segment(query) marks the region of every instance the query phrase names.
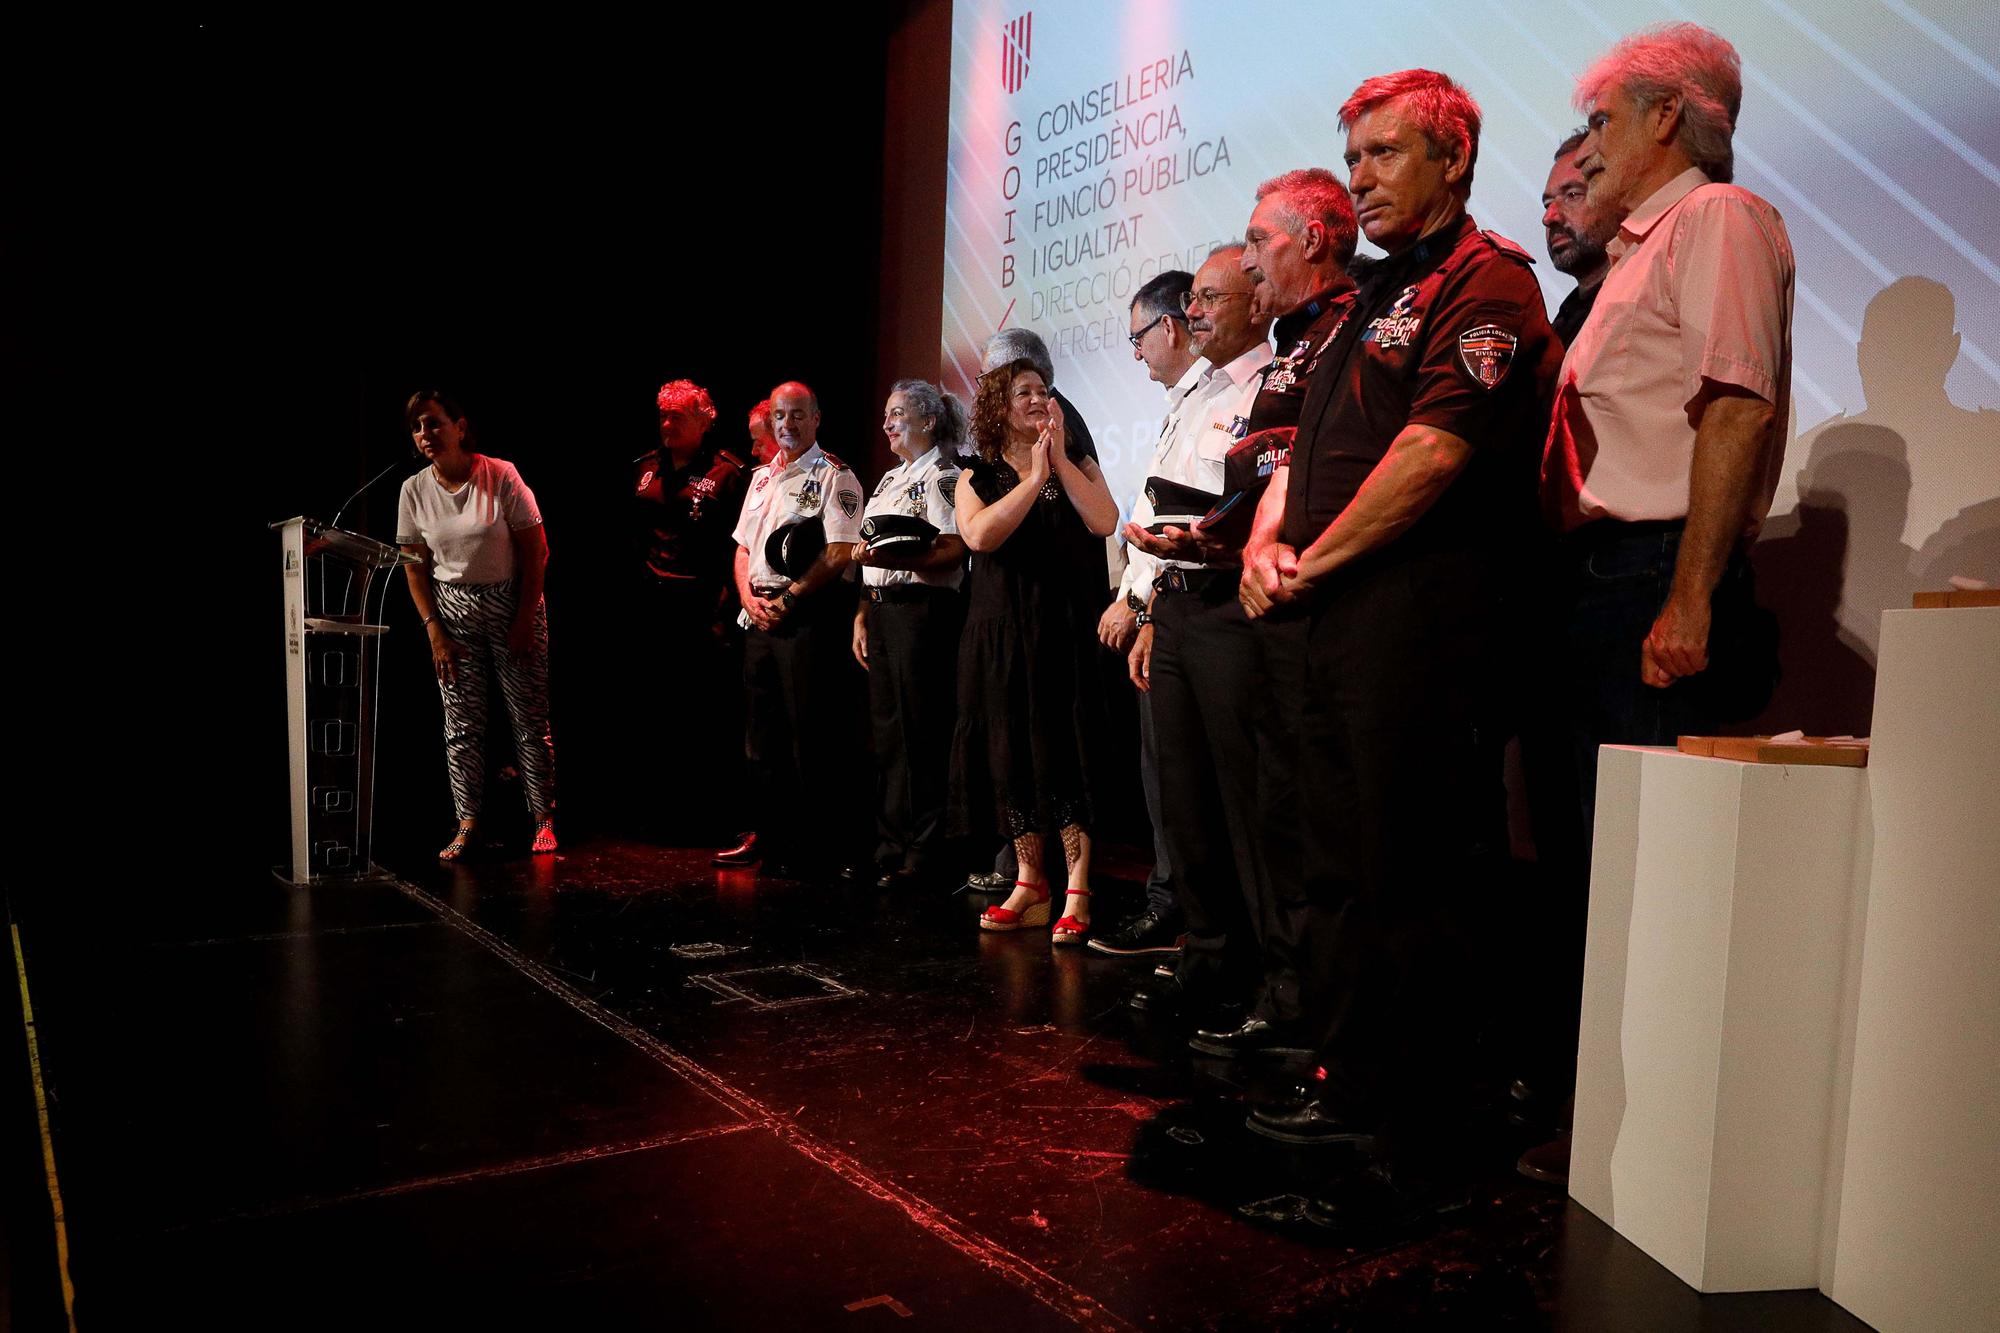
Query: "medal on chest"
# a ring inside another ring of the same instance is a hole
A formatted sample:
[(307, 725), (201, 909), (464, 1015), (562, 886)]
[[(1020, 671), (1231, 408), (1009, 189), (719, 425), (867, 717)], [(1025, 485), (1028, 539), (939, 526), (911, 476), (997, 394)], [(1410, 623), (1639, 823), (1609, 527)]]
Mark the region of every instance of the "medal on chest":
[(823, 496), (820, 483), (817, 478), (810, 478), (804, 482), (795, 495), (794, 505), (797, 512), (807, 517), (819, 513), (823, 503)]
[(711, 477), (704, 476), (695, 480), (690, 487), (689, 512), (692, 519), (700, 519), (704, 505), (713, 498), (717, 489), (716, 484)]
[(1418, 286), (1412, 285), (1403, 289), (1389, 308), (1383, 315), (1372, 321), (1362, 335), (1362, 342), (1371, 342), (1381, 349), (1404, 348), (1410, 346), (1422, 323), (1422, 316), (1413, 312), (1413, 308), (1421, 291)]
[(924, 485), (921, 481), (910, 485), (906, 491), (906, 508), (909, 516), (922, 518), (925, 514)]

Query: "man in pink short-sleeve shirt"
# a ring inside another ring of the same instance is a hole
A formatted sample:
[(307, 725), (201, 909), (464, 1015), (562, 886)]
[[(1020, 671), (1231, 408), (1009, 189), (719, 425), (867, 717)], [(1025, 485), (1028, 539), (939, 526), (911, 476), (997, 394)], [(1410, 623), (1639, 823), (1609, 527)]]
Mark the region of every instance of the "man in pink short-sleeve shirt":
[[(1560, 536), (1557, 619), (1546, 676), (1554, 687), (1548, 741), (1569, 748), (1572, 763), (1545, 767), (1543, 792), (1530, 791), (1546, 873), (1574, 912), (1551, 932), (1568, 1008), (1547, 1024), (1573, 1041), (1582, 962), (1583, 912), (1600, 743), (1663, 745), (1758, 711), (1775, 680), (1775, 622), (1756, 608), (1746, 549), (1769, 508), (1781, 459), (1790, 384), (1794, 260), (1782, 219), (1768, 202), (1732, 183), (1732, 140), (1741, 99), (1740, 59), (1726, 39), (1692, 24), (1672, 24), (1625, 37), (1578, 80), (1576, 101), (1589, 123), (1573, 161), (1588, 185), (1587, 205), (1612, 262), (1595, 302), (1562, 362), (1542, 470), (1543, 511)], [(1531, 1151), (1521, 1168), (1538, 1179), (1558, 1179), (1568, 1170), (1566, 1141)], [(1553, 1105), (1560, 1102), (1565, 1076), (1545, 1070)]]
[(1579, 79), (1576, 101), (1590, 128), (1575, 157), (1596, 216), (1617, 229), (1606, 245), (1612, 262), (1593, 310), (1564, 359), (1543, 467), (1544, 510), (1562, 534), (1570, 572), (1572, 670), (1583, 671), (1574, 696), (1584, 805), (1591, 808), (1597, 743), (1673, 744), (1676, 734), (1754, 711), (1770, 680), (1769, 663), (1745, 662), (1761, 653), (1745, 549), (1768, 511), (1781, 459), (1790, 381), (1794, 262), (1783, 221), (1771, 204), (1732, 183), (1732, 138), (1741, 98), (1740, 61), (1727, 40), (1694, 24), (1672, 24), (1626, 37)]

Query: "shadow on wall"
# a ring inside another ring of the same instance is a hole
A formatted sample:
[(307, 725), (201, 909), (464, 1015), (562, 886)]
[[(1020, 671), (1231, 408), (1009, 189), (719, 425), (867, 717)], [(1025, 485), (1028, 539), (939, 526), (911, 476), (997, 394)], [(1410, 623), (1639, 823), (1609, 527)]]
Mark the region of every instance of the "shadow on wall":
[(1797, 475), (1798, 507), (1769, 521), (1753, 553), (1760, 600), (1779, 615), (1782, 682), (1756, 730), (1868, 735), (1881, 611), (1909, 607), (1914, 590), (1945, 587), (1954, 574), (2000, 583), (2000, 412), (1957, 407), (1946, 396), (1945, 381), (1960, 351), (1952, 291), (1929, 278), (1903, 277), (1876, 295), (1867, 306), (1857, 358), (1866, 406), (1858, 415), (1837, 415), (1799, 438), (1806, 461)]

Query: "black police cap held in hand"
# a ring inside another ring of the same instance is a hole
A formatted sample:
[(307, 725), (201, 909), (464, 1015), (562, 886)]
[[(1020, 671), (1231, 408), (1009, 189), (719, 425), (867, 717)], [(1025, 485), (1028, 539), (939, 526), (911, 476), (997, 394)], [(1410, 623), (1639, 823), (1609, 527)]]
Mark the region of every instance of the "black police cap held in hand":
[(875, 564), (890, 568), (907, 568), (921, 560), (934, 546), (939, 534), (938, 527), (921, 518), (903, 514), (886, 513), (872, 516), (864, 520), (859, 533)]
[(1222, 498), (1211, 492), (1155, 476), (1146, 479), (1145, 492), (1154, 509), (1155, 517), (1146, 530), (1159, 536), (1168, 527), (1190, 529)]
[(823, 523), (816, 517), (783, 525), (771, 533), (765, 548), (765, 560), (774, 571), (792, 579), (802, 578), (817, 560), (827, 545)]

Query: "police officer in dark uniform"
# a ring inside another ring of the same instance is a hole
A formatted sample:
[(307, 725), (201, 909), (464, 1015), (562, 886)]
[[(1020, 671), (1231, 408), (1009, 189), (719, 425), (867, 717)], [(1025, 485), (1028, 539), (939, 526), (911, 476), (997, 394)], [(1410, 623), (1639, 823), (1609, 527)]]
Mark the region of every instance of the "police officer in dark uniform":
[[(633, 528), (638, 602), (631, 616), (641, 657), (647, 716), (673, 719), (672, 754), (722, 755), (725, 770), (694, 786), (672, 779), (677, 766), (664, 754), (656, 770), (661, 786), (648, 799), (663, 818), (704, 823), (723, 813), (716, 800), (740, 790), (741, 777), (729, 764), (741, 718), (734, 704), (735, 644), (727, 623), (734, 608), (731, 574), (734, 545), (729, 534), (744, 493), (746, 466), (742, 459), (708, 438), (716, 413), (707, 390), (685, 379), (662, 384), (657, 394), (659, 445), (633, 461)], [(691, 834), (695, 827), (680, 827), (673, 832)]]
[(1468, 1035), (1476, 1029), (1470, 917), (1506, 844), (1498, 708), (1512, 684), (1507, 637), (1515, 558), (1533, 527), (1538, 453), (1560, 356), (1526, 252), (1477, 228), (1464, 211), (1477, 149), (1479, 109), (1459, 85), (1433, 71), (1411, 70), (1367, 80), (1342, 107), (1350, 190), (1362, 231), (1388, 255), (1363, 278), (1354, 307), (1313, 370), (1282, 492), (1274, 480), (1246, 555), (1241, 596), (1255, 615), (1286, 604), (1305, 613), (1305, 687), (1287, 698), (1300, 743), (1307, 897), (1305, 1013), (1326, 1077), (1313, 1097), (1252, 1111), (1251, 1129), (1286, 1142), (1372, 1148), (1368, 1169), (1345, 1177), (1307, 1215), (1350, 1238), (1403, 1229), (1466, 1199), (1454, 1167), (1472, 1074)]
[[(1246, 697), (1252, 743), (1218, 748), (1218, 781), (1245, 794), (1253, 826), (1240, 856), (1242, 889), (1254, 946), (1254, 992), (1241, 1024), (1219, 1023), (1218, 997), (1187, 993), (1199, 980), (1185, 967), (1176, 980), (1202, 1024), (1190, 1044), (1200, 1054), (1223, 1058), (1301, 1054), (1299, 945), (1305, 912), (1297, 787), (1297, 735), (1277, 707), (1278, 697), (1303, 688), (1303, 616), (1288, 612), (1246, 625), (1230, 591), (1229, 603), (1205, 611), (1191, 645), (1202, 669)], [(1313, 368), (1352, 304), (1354, 288), (1345, 271), (1356, 247), (1357, 227), (1345, 188), (1331, 171), (1298, 169), (1261, 184), (1238, 264), (1255, 285), (1259, 305), (1282, 312), (1274, 323), (1277, 358), (1265, 367), (1246, 419), (1231, 428), (1244, 438), (1230, 451), (1224, 471), (1239, 478), (1217, 514), (1202, 523), (1196, 546), (1208, 562), (1235, 571), (1256, 504), (1255, 485), (1267, 481), (1287, 459)], [(1155, 992), (1143, 991), (1133, 1001), (1143, 1011)], [(1229, 919), (1219, 905), (1199, 918)]]

